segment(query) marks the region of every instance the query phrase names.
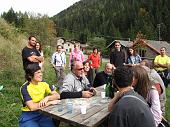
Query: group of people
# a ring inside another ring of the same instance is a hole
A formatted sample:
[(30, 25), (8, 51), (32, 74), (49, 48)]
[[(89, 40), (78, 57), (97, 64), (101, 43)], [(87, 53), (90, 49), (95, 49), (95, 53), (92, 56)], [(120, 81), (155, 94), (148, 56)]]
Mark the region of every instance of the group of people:
[[(98, 49), (94, 48), (92, 53), (89, 56), (86, 61), (83, 53), (80, 49), (80, 45), (75, 45), (74, 49), (70, 55), (70, 72), (65, 76), (64, 72), (66, 65), (66, 55), (63, 51), (61, 45), (58, 45), (56, 52), (52, 56), (51, 62), (56, 72), (58, 80), (58, 84), (62, 84), (60, 86), (59, 93), (56, 92), (55, 89), (45, 82), (42, 77), (42, 66), (39, 65), (44, 62), (44, 58), (36, 48), (36, 43), (37, 45), (35, 36), (30, 36), (29, 39), (28, 44), (22, 51), (23, 64), (25, 73), (25, 77), (27, 81), (22, 85), (20, 90), (23, 104), (22, 111), (19, 122), (20, 127), (52, 127), (56, 126), (53, 119), (38, 112), (38, 109), (54, 104), (57, 104), (61, 99), (72, 98), (89, 98), (95, 95), (95, 87), (97, 87), (106, 84), (110, 75), (113, 79), (111, 82), (113, 88), (117, 91), (115, 95), (111, 100), (108, 107), (110, 114), (107, 120), (102, 124), (109, 127), (113, 126), (118, 127), (161, 127), (162, 116), (165, 114), (165, 108), (166, 98), (164, 82), (160, 76), (146, 59), (142, 61), (139, 55), (135, 52), (133, 48), (129, 48), (129, 55), (127, 59), (128, 62), (126, 63), (125, 55), (123, 51), (121, 51), (121, 46), (120, 42), (115, 42), (115, 49), (113, 53), (111, 53), (110, 62), (106, 63), (105, 67), (103, 71), (99, 72), (100, 62), (100, 57), (98, 54)], [(160, 64), (155, 58), (155, 63), (160, 67), (165, 67), (165, 63)]]

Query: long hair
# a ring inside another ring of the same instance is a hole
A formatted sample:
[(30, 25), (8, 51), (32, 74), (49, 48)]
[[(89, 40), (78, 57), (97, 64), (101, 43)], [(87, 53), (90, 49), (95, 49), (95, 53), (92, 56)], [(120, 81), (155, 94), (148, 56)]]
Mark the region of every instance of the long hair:
[(147, 95), (149, 90), (151, 86), (149, 78), (147, 72), (143, 67), (139, 66), (136, 66), (132, 68), (132, 69), (134, 73), (134, 78), (137, 79), (137, 82), (134, 87), (134, 90), (138, 93), (145, 99), (147, 98)]
[[(137, 54), (137, 52), (135, 48), (131, 47), (129, 49), (128, 47), (127, 54), (129, 56), (136, 56)], [(133, 50), (133, 54), (131, 54), (129, 50), (132, 49)]]

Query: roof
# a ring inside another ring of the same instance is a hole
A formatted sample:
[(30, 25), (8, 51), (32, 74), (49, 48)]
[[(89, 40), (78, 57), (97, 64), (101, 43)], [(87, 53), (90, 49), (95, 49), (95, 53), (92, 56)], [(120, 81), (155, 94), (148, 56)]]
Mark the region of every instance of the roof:
[(115, 40), (109, 44), (106, 48), (114, 47), (113, 46), (116, 41), (119, 41), (120, 42), (122, 46), (126, 47), (130, 47), (134, 44), (133, 43), (132, 41), (119, 40)]
[[(160, 54), (160, 48), (162, 47), (166, 47), (167, 51), (167, 55), (170, 56), (170, 44), (165, 41), (161, 41), (149, 40), (143, 40), (143, 43), (147, 44), (145, 45), (147, 46), (153, 50), (157, 53)], [(139, 42), (137, 42), (132, 45), (132, 46), (136, 44), (137, 43)]]

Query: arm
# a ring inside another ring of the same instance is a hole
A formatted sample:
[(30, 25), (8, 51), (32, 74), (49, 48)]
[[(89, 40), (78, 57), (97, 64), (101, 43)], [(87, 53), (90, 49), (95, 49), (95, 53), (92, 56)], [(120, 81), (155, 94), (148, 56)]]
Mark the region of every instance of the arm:
[(82, 51), (81, 50), (81, 55), (82, 63), (84, 60), (84, 55)]
[(55, 54), (54, 52), (51, 58), (51, 63), (54, 68), (55, 68), (56, 64), (55, 66)]
[(155, 89), (151, 89), (149, 95), (150, 93), (150, 98), (149, 98), (151, 103), (151, 107), (150, 108), (153, 115), (155, 121), (157, 125), (160, 123), (162, 118), (161, 119), (162, 113), (160, 105), (159, 95), (157, 90)]
[(33, 100), (26, 101), (26, 104), (31, 111), (35, 111), (42, 108), (50, 105), (53, 104), (58, 103), (60, 101), (55, 101), (55, 103), (54, 102), (54, 100), (59, 99), (60, 99), (60, 95), (55, 91), (53, 91), (52, 90), (51, 95), (45, 97), (44, 99), (37, 103), (35, 102), (33, 102)]
[(30, 62), (43, 62), (44, 58), (43, 56), (39, 56), (33, 55), (27, 58)]

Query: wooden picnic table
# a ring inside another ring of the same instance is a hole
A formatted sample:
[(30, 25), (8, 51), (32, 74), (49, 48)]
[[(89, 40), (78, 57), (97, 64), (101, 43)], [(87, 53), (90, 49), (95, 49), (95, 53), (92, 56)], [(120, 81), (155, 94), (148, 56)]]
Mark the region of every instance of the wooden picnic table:
[[(68, 123), (74, 125), (78, 125), (82, 127), (95, 127), (101, 124), (107, 117), (109, 113), (108, 110), (108, 104), (110, 100), (110, 99), (107, 98), (103, 99), (101, 97), (101, 92), (105, 90), (104, 89), (103, 86), (99, 86), (101, 87), (96, 88), (96, 95), (90, 98), (82, 98), (66, 99), (62, 99), (61, 101), (63, 106), (63, 110), (62, 111), (58, 111), (59, 105), (52, 105), (42, 109), (40, 109), (41, 112), (53, 118), (61, 121), (62, 122)], [(73, 111), (72, 113), (68, 113), (67, 104), (68, 101), (71, 102), (69, 101), (73, 102)], [(87, 109), (87, 110), (86, 114), (81, 114), (80, 107), (82, 105), (86, 105)]]

